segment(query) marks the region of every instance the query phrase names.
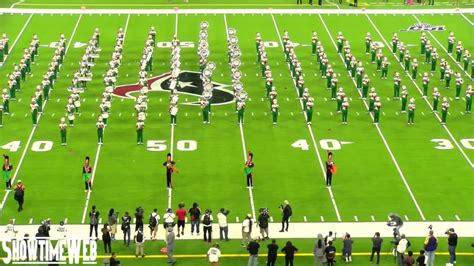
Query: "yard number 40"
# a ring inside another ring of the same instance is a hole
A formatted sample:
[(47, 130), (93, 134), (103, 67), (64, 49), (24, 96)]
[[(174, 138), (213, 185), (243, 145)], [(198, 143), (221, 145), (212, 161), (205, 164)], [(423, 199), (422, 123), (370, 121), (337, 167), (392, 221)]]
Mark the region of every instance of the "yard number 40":
[[(333, 139), (321, 139), (319, 142), (321, 149), (326, 150), (340, 150), (342, 147), (341, 143), (342, 144), (349, 144), (353, 142), (344, 142)], [(309, 150), (310, 145), (308, 143), (306, 139), (300, 139), (291, 144), (292, 147), (301, 149), (302, 150)]]
[[(31, 150), (37, 152), (46, 152), (51, 150), (53, 146), (53, 142), (51, 141), (34, 141), (31, 147)], [(1, 146), (2, 149), (7, 150), (11, 152), (17, 152), (21, 147), (21, 141), (13, 141)]]

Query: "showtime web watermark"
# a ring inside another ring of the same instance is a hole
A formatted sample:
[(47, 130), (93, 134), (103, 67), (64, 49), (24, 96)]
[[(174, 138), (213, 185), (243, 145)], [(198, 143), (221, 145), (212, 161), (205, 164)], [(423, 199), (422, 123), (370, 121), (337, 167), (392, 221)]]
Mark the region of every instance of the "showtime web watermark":
[(96, 240), (88, 239), (69, 238), (54, 240), (47, 238), (33, 238), (31, 239), (22, 239), (2, 240), (2, 248), (6, 255), (7, 256), (2, 259), (4, 264), (21, 264), (25, 265), (54, 264), (97, 264), (97, 245)]

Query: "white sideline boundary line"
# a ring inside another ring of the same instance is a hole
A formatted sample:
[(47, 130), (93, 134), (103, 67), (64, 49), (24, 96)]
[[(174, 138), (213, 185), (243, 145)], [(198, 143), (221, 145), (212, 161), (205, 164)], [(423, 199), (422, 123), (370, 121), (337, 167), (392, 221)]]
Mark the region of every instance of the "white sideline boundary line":
[[(473, 163), (461, 147), (458, 142), (451, 133), (447, 126), (446, 125), (442, 125), (442, 126), (448, 134), (453, 142), (466, 160), (472, 169), (473, 167), (474, 169), (474, 165)], [(403, 64), (399, 60), (399, 59), (396, 55), (392, 53), (391, 47), (378, 28), (372, 20), (369, 15), (366, 15), (367, 18), (381, 38), (389, 50), (390, 53), (401, 66), (403, 69)], [(421, 96), (422, 95), (424, 94), (416, 82), (413, 80), (411, 75), (408, 75), (408, 77), (412, 82), (417, 89)], [(432, 110), (433, 108), (431, 104), (427, 98), (423, 98), (430, 108)], [(438, 113), (433, 113), (440, 123), (441, 123), (441, 119)]]
[[(319, 152), (317, 143), (311, 126), (307, 125), (308, 130), (310, 134), (313, 144), (315, 152), (321, 168), (323, 176), (323, 180), (326, 181), (326, 175), (325, 170), (321, 156)], [(327, 187), (332, 204), (338, 220), (339, 222), (342, 221), (341, 218), (333, 192), (331, 187)], [(273, 23), (279, 39), (280, 45), (282, 49), (284, 53), (284, 49), (282, 39), (275, 19), (273, 15), (274, 14), (271, 15), (273, 22)], [(298, 93), (295, 80), (291, 78), (293, 82), (295, 90), (298, 96)], [(300, 99), (299, 99), (301, 110), (303, 110), (304, 109), (302, 100)], [(305, 124), (307, 120), (306, 114), (304, 111), (303, 113), (305, 120)], [(287, 67), (289, 68), (289, 66), (287, 63)]]
[[(243, 124), (239, 122), (239, 128), (241, 139), (243, 155), (243, 159), (244, 163), (246, 162), (247, 158), (247, 153), (245, 139), (244, 135)], [(253, 218), (255, 220), (257, 219), (255, 209), (255, 207), (253, 195), (253, 191), (251, 187), (248, 188), (249, 195), (249, 199), (251, 207)], [(226, 35), (226, 40), (230, 39), (229, 38), (228, 31), (228, 25), (227, 20), (225, 12), (223, 16), (224, 20)]]
[(467, 21), (467, 22), (471, 24), (471, 26), (474, 25), (474, 23), (467, 17), (462, 13), (459, 14)]
[[(34, 134), (36, 130), (39, 125), (39, 122), (43, 114), (44, 113), (39, 113), (37, 119), (37, 126), (32, 128), (32, 130), (29, 136), (26, 144), (19, 161), (18, 165), (14, 174), (12, 178), (12, 184), (13, 184), (17, 177), (27, 152), (29, 150), (29, 146), (32, 140)], [(68, 43), (66, 47), (64, 58), (66, 57), (68, 51), (73, 38), (76, 32), (78, 26), (81, 19), (82, 15), (80, 15), (72, 32)], [(12, 190), (8, 190), (5, 194), (1, 203), (0, 204), (0, 210), (3, 210), (3, 208), (9, 195)], [(45, 100), (42, 105), (42, 111), (44, 111), (46, 105), (48, 101), (49, 100)], [(24, 28), (25, 28), (27, 24), (25, 24)], [(31, 18), (33, 16), (30, 16), (30, 20)], [(63, 59), (63, 63), (64, 65), (64, 61)]]
[[(393, 238), (393, 232), (391, 228), (387, 227), (386, 222), (375, 222), (363, 221), (353, 222), (292, 222), (293, 229), (286, 233), (282, 234), (278, 232), (280, 228), (280, 223), (272, 222), (269, 225), (269, 233), (273, 238), (280, 239), (313, 239), (314, 242), (316, 233), (332, 231), (338, 235), (342, 235), (349, 231), (351, 236), (357, 238), (369, 238), (373, 236), (374, 232), (380, 232), (381, 236), (388, 239)], [(460, 238), (474, 237), (474, 231), (472, 229), (474, 225), (473, 221), (442, 221), (434, 219), (430, 221), (405, 222), (401, 231), (409, 237), (426, 237), (427, 229), (428, 225), (432, 225), (435, 231), (435, 236), (443, 238), (443, 233), (446, 228), (454, 228)], [(74, 237), (78, 238), (89, 239), (89, 224), (66, 224), (67, 232), (67, 237)], [(35, 224), (15, 224), (15, 230), (18, 231), (17, 236), (27, 233), (33, 235), (37, 232), (39, 221)], [(242, 224), (238, 222), (228, 222), (230, 239), (240, 240)], [(186, 234), (181, 237), (176, 239), (177, 241), (194, 240), (198, 240), (202, 241), (202, 236), (190, 235), (190, 226), (185, 227)], [(50, 235), (51, 239), (63, 238), (64, 234), (56, 231), (59, 226), (56, 221), (51, 227)], [(218, 225), (216, 222), (213, 226), (212, 234), (213, 238), (219, 238)], [(5, 233), (6, 225), (0, 225), (0, 238), (8, 236)], [(123, 231), (117, 230), (116, 239), (122, 239), (123, 235)], [(161, 264), (151, 264), (154, 265), (163, 265)], [(472, 251), (469, 255), (472, 257)], [(440, 266), (445, 264), (436, 264)]]
[[(452, 60), (461, 70), (467, 76), (470, 81), (471, 79), (471, 78), (470, 74), (466, 71), (464, 71), (464, 69), (462, 65), (456, 61), (452, 54), (449, 54), (447, 50), (444, 45), (440, 43), (438, 39), (430, 32), (432, 31), (427, 31), (430, 35), (438, 44)], [(416, 15), (413, 14), (413, 16), (417, 22), (421, 23), (421, 22)]]
[[(173, 124), (170, 125), (171, 129), (171, 141), (170, 148), (171, 158), (173, 158), (174, 154), (174, 133), (175, 125)], [(172, 198), (172, 188), (168, 188), (168, 208), (171, 208)], [(177, 36), (178, 36), (178, 14), (176, 14), (175, 19), (174, 35)]]
[[(94, 164), (92, 173), (91, 178), (91, 183), (93, 186), (96, 172), (97, 172), (97, 166), (99, 159), (101, 149), (102, 145), (97, 144), (97, 150), (94, 159)], [(91, 195), (91, 190), (88, 190), (86, 199), (83, 213), (81, 223), (84, 224), (88, 207), (90, 201)], [(125, 46), (125, 41), (129, 23), (130, 15), (128, 15), (127, 18), (124, 31), (124, 35), (123, 42)], [(105, 127), (103, 132), (105, 136)]]
[(20, 31), (20, 32), (12, 44), (9, 48), (8, 54), (9, 55), (5, 56), (4, 60), (1, 65), (0, 63), (0, 68), (5, 65), (5, 64), (7, 60), (10, 56), (13, 49), (14, 48), (21, 37), (29, 24), (34, 14), (30, 14), (30, 15), (25, 23), (23, 27)]
[[(424, 221), (426, 220), (424, 214), (421, 209), (408, 183), (395, 157), (389, 146), (387, 141), (384, 136), (378, 124), (375, 124), (375, 127), (385, 146), (404, 184), (411, 198), (417, 209), (422, 220)], [(331, 41), (336, 49), (337, 51), (337, 46), (328, 28), (321, 15), (319, 17), (326, 31), (329, 36)], [(366, 100), (362, 100), (367, 110), (369, 110)], [(344, 60), (341, 54), (337, 53), (342, 61), (344, 66)], [(355, 81), (352, 77), (351, 79), (355, 86), (356, 85)], [(358, 93), (362, 96), (360, 90), (356, 89)], [(374, 118), (371, 112), (370, 116), (373, 121)]]
[(223, 9), (225, 8), (219, 9), (44, 9), (22, 8), (0, 8), (0, 13), (21, 14), (107, 14), (126, 14), (133, 15), (138, 14), (142, 15), (177, 14), (251, 14), (359, 14), (414, 14), (469, 14), (474, 12), (474, 8), (464, 8), (428, 9), (389, 9), (391, 10), (383, 9), (308, 9)]

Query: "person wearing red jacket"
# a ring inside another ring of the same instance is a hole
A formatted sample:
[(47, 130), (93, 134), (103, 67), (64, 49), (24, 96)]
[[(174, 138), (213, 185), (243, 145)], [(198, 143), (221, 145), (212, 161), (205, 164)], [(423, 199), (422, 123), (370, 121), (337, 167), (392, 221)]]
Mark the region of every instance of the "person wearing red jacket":
[[(177, 211), (176, 210), (176, 215), (178, 219), (177, 225), (178, 224), (177, 228), (178, 232), (177, 237), (181, 237), (179, 236), (182, 235), (184, 235), (185, 219), (186, 219), (187, 212), (184, 207), (185, 207), (185, 205), (182, 201), (178, 206), (179, 207)], [(181, 234), (180, 233), (180, 227), (181, 229)]]

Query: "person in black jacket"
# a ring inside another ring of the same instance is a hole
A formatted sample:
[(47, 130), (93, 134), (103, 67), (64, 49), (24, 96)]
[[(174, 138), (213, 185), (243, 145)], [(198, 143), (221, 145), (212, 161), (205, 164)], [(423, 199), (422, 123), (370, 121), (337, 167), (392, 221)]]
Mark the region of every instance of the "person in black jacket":
[(262, 237), (262, 240), (269, 239), (268, 230), (268, 223), (269, 217), (268, 210), (267, 208), (263, 208), (260, 210), (260, 214), (258, 218), (258, 225), (260, 229), (260, 233)]
[(448, 236), (448, 249), (450, 257), (450, 262), (451, 264), (455, 264), (456, 260), (456, 250), (458, 239), (458, 237), (456, 233), (455, 232), (454, 228), (450, 228), (450, 229), (446, 231), (446, 233)]
[(330, 266), (334, 266), (336, 252), (336, 248), (333, 245), (332, 241), (330, 241), (329, 240), (328, 245), (325, 249), (325, 253), (327, 261), (327, 265)]
[(122, 221), (121, 230), (123, 231), (124, 237), (124, 245), (126, 245), (128, 247), (130, 244), (130, 239), (131, 235), (130, 228), (131, 218), (128, 212), (125, 212), (124, 216), (122, 216)]
[(143, 220), (144, 216), (144, 212), (143, 208), (139, 207), (136, 210), (135, 216), (136, 220), (136, 226), (135, 231), (137, 231), (141, 227), (143, 231), (143, 227), (144, 223)]
[[(280, 207), (280, 208), (282, 212), (282, 229), (278, 232), (284, 232), (284, 231), (288, 232), (289, 222), (289, 218), (290, 218), (292, 214), (292, 210), (290, 205), (289, 204), (288, 200), (285, 200), (283, 204)], [(285, 225), (286, 223), (286, 227), (285, 229)]]
[(291, 241), (288, 241), (281, 251), (284, 253), (285, 253), (285, 265), (288, 266), (293, 266), (294, 256), (294, 254), (299, 250), (294, 246), (292, 245)]
[(112, 266), (118, 266), (120, 265), (120, 261), (116, 260), (116, 254), (114, 253), (113, 252), (109, 260), (109, 265)]
[(102, 238), (104, 245), (104, 249), (106, 254), (108, 253), (112, 253), (111, 244), (111, 234), (110, 236), (111, 229), (108, 224), (109, 223), (105, 223), (101, 231), (102, 231)]
[(96, 211), (96, 205), (92, 206), (92, 209), (89, 214), (90, 224), (90, 232), (89, 237), (92, 237), (93, 229), (95, 232), (95, 237), (98, 238), (98, 228), (100, 212)]
[(268, 250), (267, 259), (267, 266), (274, 266), (276, 262), (278, 250), (278, 246), (275, 239), (273, 239), (271, 243), (267, 246)]

